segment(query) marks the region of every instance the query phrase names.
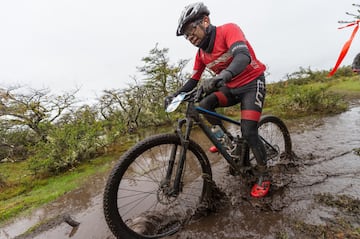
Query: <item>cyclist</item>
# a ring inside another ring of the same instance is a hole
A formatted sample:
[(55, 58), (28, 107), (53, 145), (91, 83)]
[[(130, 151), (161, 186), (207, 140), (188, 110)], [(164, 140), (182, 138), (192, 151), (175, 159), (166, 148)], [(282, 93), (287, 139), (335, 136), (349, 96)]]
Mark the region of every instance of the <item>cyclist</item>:
[[(197, 85), (206, 67), (217, 75), (212, 78), (204, 80), (203, 84), (203, 88), (207, 95), (199, 104), (203, 108), (212, 111), (219, 107), (226, 107), (241, 103), (241, 123), (242, 135), (247, 141), (252, 151), (256, 158), (260, 174), (256, 184), (252, 187), (251, 194), (254, 197), (263, 197), (268, 193), (270, 186), (270, 182), (266, 177), (266, 154), (264, 146), (260, 139), (258, 134), (257, 125), (261, 115), (265, 94), (265, 79), (264, 72), (266, 68), (256, 57), (253, 49), (238, 25), (230, 23), (219, 26), (215, 26), (210, 23), (209, 12), (208, 8), (201, 2), (196, 2), (185, 7), (180, 16), (176, 33), (177, 36), (184, 35), (186, 39), (198, 48), (195, 58), (192, 76), (177, 92), (165, 98), (165, 106), (167, 106), (175, 96), (181, 92), (189, 92)], [(220, 121), (207, 116), (207, 120), (213, 125), (219, 125), (226, 133), (226, 130)], [(213, 146), (210, 151), (215, 152), (218, 150)]]
[(360, 74), (360, 53), (358, 53), (353, 60), (352, 65), (352, 70), (355, 74), (356, 73)]

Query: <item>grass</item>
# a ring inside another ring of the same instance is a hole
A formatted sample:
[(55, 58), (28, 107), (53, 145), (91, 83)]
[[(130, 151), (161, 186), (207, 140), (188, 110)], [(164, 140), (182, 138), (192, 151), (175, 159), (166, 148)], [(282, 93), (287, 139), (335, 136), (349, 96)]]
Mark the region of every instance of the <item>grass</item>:
[(343, 95), (348, 99), (350, 100), (354, 98), (359, 98), (360, 94), (360, 77), (358, 76), (354, 77), (349, 77), (342, 79), (340, 79), (335, 83), (330, 86), (329, 91), (335, 92)]
[(320, 203), (326, 205), (326, 206), (335, 207), (343, 211), (344, 211), (358, 215), (360, 214), (360, 200), (356, 198), (346, 195), (339, 195), (335, 196), (328, 193), (324, 193), (326, 194), (319, 194), (315, 195), (315, 200)]
[(346, 219), (337, 216), (334, 220), (331, 220), (324, 225), (316, 225), (308, 224), (303, 222), (299, 222), (294, 225), (294, 228), (299, 232), (303, 234), (302, 238), (317, 238), (346, 239), (360, 239), (360, 228), (355, 226), (350, 222)]
[(360, 80), (359, 76), (355, 76), (357, 77), (350, 77), (339, 80), (336, 84), (333, 85), (333, 89), (331, 90), (337, 90), (349, 92), (360, 92)]
[[(33, 209), (50, 202), (70, 191), (73, 190), (82, 185), (82, 183), (88, 181), (85, 179), (92, 175), (103, 172), (109, 169), (111, 165), (110, 162), (114, 160), (114, 156), (103, 157), (97, 158), (81, 165), (77, 168), (63, 174), (47, 178), (38, 178), (28, 172), (26, 161), (17, 163), (4, 163), (0, 164), (0, 170), (4, 176), (5, 175), (8, 186), (0, 190), (0, 225), (10, 219), (18, 215), (30, 212)], [(20, 174), (17, 172), (23, 172)]]
[(285, 119), (291, 119), (311, 115), (326, 115), (339, 113), (348, 110), (349, 100), (360, 98), (360, 79), (358, 75), (354, 76), (338, 78), (324, 79), (316, 81), (307, 81), (306, 83), (302, 83), (301, 78), (298, 83), (296, 80), (289, 82), (280, 82), (269, 84), (267, 85), (268, 90), (265, 102), (264, 114), (274, 114)]

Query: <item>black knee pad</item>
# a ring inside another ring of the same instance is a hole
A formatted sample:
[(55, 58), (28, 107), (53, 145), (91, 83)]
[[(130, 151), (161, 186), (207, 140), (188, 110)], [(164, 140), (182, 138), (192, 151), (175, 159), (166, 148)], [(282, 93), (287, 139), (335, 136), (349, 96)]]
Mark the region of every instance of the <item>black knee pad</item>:
[[(210, 95), (205, 97), (199, 104), (199, 106), (207, 110), (211, 111), (215, 111), (215, 107), (216, 109), (218, 106), (218, 102), (217, 98), (215, 94), (210, 94)], [(221, 124), (221, 120), (215, 118), (209, 115), (204, 115), (205, 117), (208, 121), (209, 122), (214, 125), (219, 125)]]
[(212, 111), (214, 111), (217, 106), (218, 108), (218, 102), (217, 98), (215, 94), (211, 94), (209, 95), (204, 98), (203, 98), (199, 104), (199, 106), (205, 109)]

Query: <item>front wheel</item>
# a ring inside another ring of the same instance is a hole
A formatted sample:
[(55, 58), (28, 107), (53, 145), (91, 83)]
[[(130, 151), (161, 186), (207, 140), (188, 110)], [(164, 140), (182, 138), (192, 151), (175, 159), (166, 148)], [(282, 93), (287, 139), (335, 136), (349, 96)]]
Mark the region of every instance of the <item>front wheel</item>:
[(261, 139), (264, 144), (266, 151), (268, 164), (275, 163), (281, 159), (288, 157), (292, 155), (292, 146), (290, 134), (285, 124), (282, 120), (275, 116), (265, 115), (260, 120), (258, 126), (258, 132)]
[(180, 190), (174, 192), (174, 179), (179, 167), (180, 150), (183, 149), (180, 139), (176, 134), (162, 134), (147, 138), (134, 146), (122, 156), (111, 172), (106, 185), (103, 199), (105, 219), (113, 234), (118, 238), (128, 239), (137, 238), (158, 238), (170, 235), (178, 231), (196, 210), (207, 194), (209, 180), (212, 176), (209, 162), (205, 153), (198, 144), (190, 140), (182, 172), (182, 176), (179, 182)]

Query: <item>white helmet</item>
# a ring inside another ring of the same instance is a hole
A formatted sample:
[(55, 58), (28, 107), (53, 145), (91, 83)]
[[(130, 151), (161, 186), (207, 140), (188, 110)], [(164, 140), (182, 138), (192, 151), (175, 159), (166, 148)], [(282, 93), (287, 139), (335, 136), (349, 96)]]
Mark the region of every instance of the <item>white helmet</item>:
[(186, 6), (182, 12), (179, 19), (178, 24), (176, 35), (179, 36), (184, 35), (183, 31), (186, 24), (192, 22), (201, 18), (204, 16), (208, 16), (210, 13), (207, 7), (201, 2), (197, 2)]

